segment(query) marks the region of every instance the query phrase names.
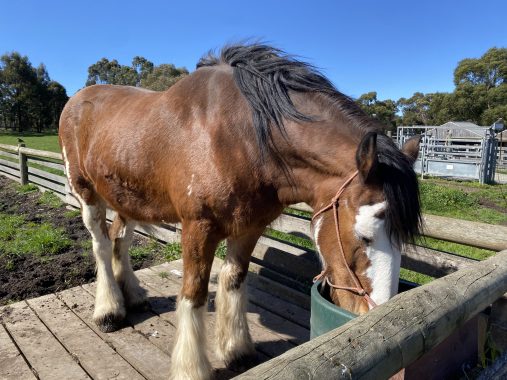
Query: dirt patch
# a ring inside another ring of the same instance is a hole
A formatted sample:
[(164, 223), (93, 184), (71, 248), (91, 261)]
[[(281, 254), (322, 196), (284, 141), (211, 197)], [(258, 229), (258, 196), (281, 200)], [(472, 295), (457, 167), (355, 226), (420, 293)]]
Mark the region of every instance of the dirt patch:
[[(65, 206), (55, 208), (38, 202), (41, 192), (19, 193), (16, 183), (0, 175), (0, 213), (15, 215), (22, 215), (26, 221), (38, 224), (46, 222), (50, 223), (56, 228), (62, 228), (72, 243), (69, 247), (62, 252), (46, 256), (39, 256), (31, 254), (13, 255), (0, 249), (0, 305), (24, 299), (51, 293), (95, 280), (95, 264), (91, 249), (90, 236), (83, 224), (80, 216), (70, 216)], [(163, 261), (159, 254), (132, 262), (135, 270), (157, 264)], [(148, 245), (147, 239), (135, 236), (133, 246)]]
[[(489, 208), (502, 213), (507, 213), (507, 208), (498, 205), (494, 202), (488, 199), (484, 198), (480, 198), (479, 200), (479, 204), (482, 206)], [(507, 222), (503, 223), (501, 224), (507, 225)]]

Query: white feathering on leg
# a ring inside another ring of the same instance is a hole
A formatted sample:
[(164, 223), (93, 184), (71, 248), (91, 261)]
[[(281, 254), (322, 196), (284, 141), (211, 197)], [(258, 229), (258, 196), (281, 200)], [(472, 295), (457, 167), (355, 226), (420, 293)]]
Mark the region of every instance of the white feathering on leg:
[(226, 262), (222, 267), (219, 279), (219, 284), (215, 301), (217, 318), (216, 327), (216, 334), (218, 349), (218, 355), (225, 363), (229, 363), (233, 360), (254, 353), (254, 346), (249, 331), (246, 316), (246, 288), (243, 282), (238, 289), (228, 290), (227, 285), (238, 271), (233, 264)]
[(171, 379), (176, 380), (202, 380), (211, 378), (212, 368), (206, 356), (206, 335), (204, 332), (204, 318), (205, 306), (195, 308), (192, 301), (186, 298), (182, 298), (178, 303), (177, 312), (177, 319), (178, 323), (175, 344), (172, 355), (171, 370)]

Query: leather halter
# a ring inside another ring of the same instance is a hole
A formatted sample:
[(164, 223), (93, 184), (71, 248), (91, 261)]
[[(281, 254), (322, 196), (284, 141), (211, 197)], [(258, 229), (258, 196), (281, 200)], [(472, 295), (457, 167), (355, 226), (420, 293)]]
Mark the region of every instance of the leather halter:
[(338, 241), (339, 250), (340, 256), (348, 272), (349, 276), (352, 280), (354, 284), (354, 287), (347, 287), (333, 284), (327, 275), (325, 275), (326, 268), (324, 268), (320, 274), (316, 276), (313, 280), (315, 282), (321, 279), (331, 287), (337, 289), (349, 291), (365, 298), (372, 309), (377, 306), (376, 304), (363, 287), (355, 273), (350, 268), (346, 260), (340, 235), (339, 231), (338, 212), (339, 198), (347, 187), (358, 174), (356, 170), (351, 176), (349, 176), (339, 189), (329, 204), (321, 209), (312, 216), (312, 223), (320, 215), (330, 209), (333, 209), (335, 225), (335, 229)]

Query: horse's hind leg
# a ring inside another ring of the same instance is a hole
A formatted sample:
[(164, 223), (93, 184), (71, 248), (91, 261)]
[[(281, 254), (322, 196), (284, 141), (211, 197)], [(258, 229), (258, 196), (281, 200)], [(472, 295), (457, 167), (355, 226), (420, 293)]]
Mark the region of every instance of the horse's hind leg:
[(106, 222), (106, 208), (103, 201), (97, 199), (92, 203), (87, 203), (83, 200), (81, 200), (83, 222), (89, 231), (92, 237), (93, 250), (96, 262), (97, 281), (97, 285), (93, 318), (101, 331), (106, 332), (114, 331), (118, 329), (125, 316), (125, 310), (123, 296), (119, 287), (114, 277), (112, 267), (112, 243), (109, 237)]
[(122, 291), (125, 301), (126, 307), (131, 309), (138, 308), (142, 308), (146, 306), (146, 291), (140, 285), (138, 280), (133, 271), (129, 258), (128, 251), (132, 241), (135, 223), (124, 219), (121, 215), (117, 214), (109, 230), (109, 236), (113, 243), (113, 249), (112, 266), (114, 276)]
[(209, 278), (215, 250), (219, 240), (213, 232), (212, 223), (205, 221), (193, 221), (191, 222), (183, 222), (182, 235), (183, 261), (184, 266), (183, 283), (177, 307), (177, 328), (174, 347), (171, 359), (171, 378), (175, 380), (184, 379), (210, 379), (212, 369), (206, 355), (206, 337), (204, 319), (204, 314), (206, 310), (208, 286)]
[(245, 280), (247, 274), (250, 257), (261, 232), (256, 232), (239, 238), (227, 240), (227, 256), (220, 272), (218, 289), (215, 301), (217, 318), (216, 327), (216, 335), (219, 355), (229, 367), (248, 366), (256, 359), (256, 355), (249, 331), (246, 315), (247, 302)]

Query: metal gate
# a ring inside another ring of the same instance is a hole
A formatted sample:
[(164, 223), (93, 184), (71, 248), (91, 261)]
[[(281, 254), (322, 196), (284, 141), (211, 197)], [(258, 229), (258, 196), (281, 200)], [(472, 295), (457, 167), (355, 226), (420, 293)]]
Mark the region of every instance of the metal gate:
[(406, 140), (416, 134), (422, 134), (419, 156), (414, 166), (415, 170), (424, 178), (424, 175), (437, 176), (476, 180), (482, 183), (492, 183), (494, 179), (498, 144), (492, 129), (488, 128), (450, 128), (446, 126), (416, 126), (408, 127), (402, 126), (397, 129), (397, 143), (401, 147)]

